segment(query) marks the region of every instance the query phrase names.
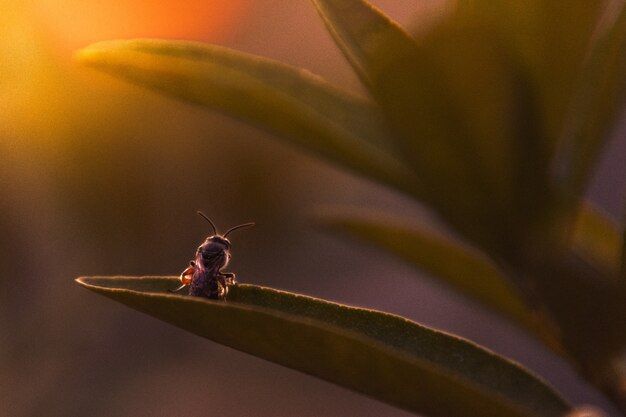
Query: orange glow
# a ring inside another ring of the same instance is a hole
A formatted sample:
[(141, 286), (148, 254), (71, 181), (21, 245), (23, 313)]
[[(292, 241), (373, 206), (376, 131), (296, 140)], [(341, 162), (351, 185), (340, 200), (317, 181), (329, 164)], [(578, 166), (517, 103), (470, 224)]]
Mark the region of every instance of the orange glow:
[(75, 49), (96, 41), (123, 38), (152, 37), (180, 39), (207, 40), (215, 41), (231, 34), (236, 28), (245, 8), (242, 0), (191, 0), (184, 2), (153, 0), (110, 0), (106, 1), (66, 0), (35, 0), (33, 4), (37, 18), (55, 40), (64, 48)]

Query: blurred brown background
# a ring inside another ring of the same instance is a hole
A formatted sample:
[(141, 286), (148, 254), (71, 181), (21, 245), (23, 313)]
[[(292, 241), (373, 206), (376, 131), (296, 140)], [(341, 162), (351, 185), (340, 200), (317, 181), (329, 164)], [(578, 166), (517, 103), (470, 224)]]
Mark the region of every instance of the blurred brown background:
[[(204, 340), (93, 294), (75, 285), (72, 279), (81, 275), (178, 275), (210, 229), (194, 212), (203, 209), (222, 230), (244, 221), (256, 221), (257, 227), (234, 235), (234, 259), (231, 267), (242, 281), (290, 290), (351, 304), (391, 311), (435, 327), (462, 334), (537, 369), (575, 402), (603, 404), (602, 398), (579, 381), (565, 364), (516, 331), (399, 262), (373, 249), (318, 232), (307, 215), (324, 204), (364, 205), (402, 214), (419, 213), (408, 201), (283, 144), (272, 137), (223, 116), (172, 101), (73, 64), (72, 51), (96, 40), (132, 37), (163, 37), (210, 41), (305, 67), (350, 90), (363, 91), (307, 1), (249, 0), (176, 2), (139, 0), (99, 2), (91, 1), (0, 1), (0, 297), (0, 416), (405, 416), (409, 414), (373, 400)], [(592, 196), (616, 216), (621, 216), (624, 143), (617, 137), (592, 188)], [(440, 0), (382, 0), (372, 2), (405, 25), (414, 23), (419, 13), (442, 5)]]

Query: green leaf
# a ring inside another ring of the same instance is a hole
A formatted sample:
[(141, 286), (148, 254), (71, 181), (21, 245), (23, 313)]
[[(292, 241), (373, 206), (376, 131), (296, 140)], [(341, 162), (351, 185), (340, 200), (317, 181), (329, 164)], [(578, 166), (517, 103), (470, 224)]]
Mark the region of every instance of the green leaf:
[(240, 285), (232, 288), (227, 301), (221, 302), (200, 298), (170, 294), (166, 291), (180, 282), (174, 277), (89, 277), (77, 279), (78, 283), (89, 289), (199, 335), (270, 361), (311, 374), (411, 411), (437, 416), (561, 416), (570, 406), (545, 383), (518, 365), (463, 339), (430, 329), (394, 315), (336, 304), (304, 296), (251, 285)]
[(397, 134), (398, 147), (427, 187), (425, 199), (449, 222), (463, 234), (495, 250), (514, 252), (519, 248), (510, 247), (525, 230), (527, 221), (541, 211), (547, 195), (545, 184), (547, 161), (537, 133), (531, 98), (527, 94), (528, 80), (500, 43), (494, 40), (481, 27), (444, 25), (417, 42), (396, 24), (363, 0), (314, 0), (317, 8), (338, 45), (374, 96)]
[(397, 63), (399, 55), (403, 53), (412, 54), (416, 46), (410, 36), (395, 23), (365, 1), (359, 0), (312, 0), (329, 31), (344, 54), (363, 82), (370, 90), (375, 91), (379, 78), (383, 77), (390, 67)]
[(574, 206), (583, 193), (600, 152), (608, 139), (612, 129), (616, 126), (623, 107), (626, 90), (626, 59), (624, 53), (626, 49), (626, 10), (624, 2), (614, 2), (614, 7), (609, 9), (596, 32), (594, 47), (586, 60), (581, 79), (569, 113), (555, 162), (555, 175), (565, 206)]
[(621, 265), (622, 239), (618, 226), (615, 221), (609, 218), (598, 208), (589, 202), (585, 202), (580, 208), (575, 223), (571, 239), (570, 248), (575, 255), (606, 277), (610, 277), (614, 278), (618, 276)]
[(535, 103), (541, 116), (541, 135), (545, 152), (553, 156), (555, 147), (562, 132), (564, 119), (571, 103), (572, 95), (579, 78), (581, 69), (600, 15), (604, 12), (610, 0), (571, 0), (566, 2), (537, 0), (529, 0), (521, 2), (502, 0), (457, 0), (453, 19), (464, 22), (476, 22), (488, 30), (492, 38), (501, 40), (510, 52), (524, 68), (533, 81), (529, 88), (537, 99)]
[(503, 315), (542, 340), (548, 345), (556, 350), (560, 350), (555, 337), (545, 323), (540, 323), (520, 296), (517, 290), (503, 271), (487, 256), (458, 239), (416, 219), (400, 218), (373, 212), (351, 210), (347, 211), (336, 210), (323, 212), (318, 215), (320, 223), (334, 231), (338, 231), (380, 247), (404, 259), (421, 270), (446, 283), (456, 290), (470, 297), (496, 312)]
[(176, 98), (223, 112), (265, 129), (354, 171), (405, 191), (419, 188), (414, 175), (393, 153), (388, 132), (378, 108), (370, 102), (337, 89), (309, 72), (267, 59), (216, 46), (185, 42), (150, 40), (100, 42), (84, 49), (77, 54), (79, 62)]

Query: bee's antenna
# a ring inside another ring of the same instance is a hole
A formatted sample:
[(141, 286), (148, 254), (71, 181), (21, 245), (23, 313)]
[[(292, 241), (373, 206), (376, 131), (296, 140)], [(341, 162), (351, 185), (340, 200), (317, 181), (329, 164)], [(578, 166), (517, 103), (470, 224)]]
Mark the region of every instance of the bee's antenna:
[(223, 237), (225, 237), (230, 233), (235, 230), (246, 227), (253, 226), (256, 224), (254, 223), (250, 222), (252, 223), (247, 223), (236, 226), (231, 228), (225, 233), (224, 233)]
[(215, 225), (214, 224), (205, 214), (200, 211), (197, 211), (197, 214), (204, 218), (212, 227), (213, 229), (213, 234), (215, 235), (217, 234), (217, 230)]

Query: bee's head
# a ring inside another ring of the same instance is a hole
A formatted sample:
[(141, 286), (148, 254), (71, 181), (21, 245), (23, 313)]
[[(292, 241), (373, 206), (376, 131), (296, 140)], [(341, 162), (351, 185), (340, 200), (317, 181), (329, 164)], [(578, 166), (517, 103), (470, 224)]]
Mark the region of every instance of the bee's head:
[(231, 247), (231, 242), (227, 239), (227, 235), (233, 231), (244, 227), (248, 227), (254, 225), (254, 223), (247, 223), (236, 226), (231, 228), (226, 232), (222, 235), (218, 234), (215, 226), (211, 220), (201, 212), (197, 213), (206, 220), (211, 225), (214, 234), (206, 238), (205, 242), (200, 246), (199, 251), (210, 252), (229, 251)]
[(231, 244), (229, 240), (223, 236), (219, 235), (213, 235), (208, 237), (207, 237), (205, 241), (205, 245), (209, 246), (213, 246), (216, 248), (220, 248), (223, 250), (230, 250), (231, 246)]

